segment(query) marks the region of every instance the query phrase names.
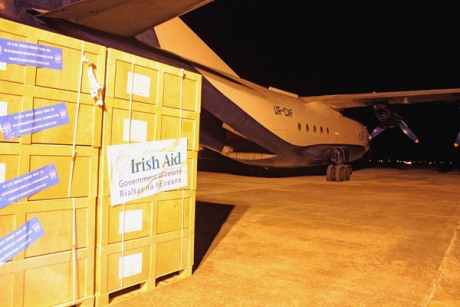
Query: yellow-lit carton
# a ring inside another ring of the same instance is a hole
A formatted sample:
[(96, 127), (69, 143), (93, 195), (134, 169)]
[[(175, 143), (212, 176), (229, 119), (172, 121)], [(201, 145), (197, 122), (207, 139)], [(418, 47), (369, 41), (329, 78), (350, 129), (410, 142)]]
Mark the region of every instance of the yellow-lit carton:
[(94, 291), (95, 249), (92, 247), (51, 254), (20, 260), (7, 262), (0, 266), (0, 279), (2, 306), (9, 307), (14, 307), (18, 306), (31, 307), (39, 305), (46, 306), (94, 306)]
[(150, 196), (131, 201), (123, 205), (111, 206), (110, 197), (104, 197), (98, 198), (97, 211), (98, 209), (97, 242), (97, 246), (104, 246), (125, 241), (149, 237), (153, 237), (165, 233), (188, 229), (194, 229), (195, 221), (195, 213), (196, 191), (167, 191)]
[(0, 238), (4, 237), (11, 233), (25, 223), (35, 217), (37, 218), (45, 234), (22, 251), (15, 256), (14, 260), (24, 259), (49, 254), (72, 250), (74, 248), (86, 248), (95, 247), (96, 241), (95, 237), (96, 227), (96, 199), (92, 198), (67, 198), (65, 199), (46, 200), (29, 202), (20, 202), (14, 203), (0, 209)]
[(51, 164), (55, 166), (59, 180), (59, 183), (27, 197), (27, 201), (83, 197), (95, 198), (97, 195), (97, 187), (99, 160), (99, 149), (87, 146), (76, 146), (74, 151), (72, 146), (56, 145), (25, 145), (8, 143), (0, 144), (2, 149), (0, 153), (0, 164), (5, 173), (5, 181), (10, 180), (38, 169)]

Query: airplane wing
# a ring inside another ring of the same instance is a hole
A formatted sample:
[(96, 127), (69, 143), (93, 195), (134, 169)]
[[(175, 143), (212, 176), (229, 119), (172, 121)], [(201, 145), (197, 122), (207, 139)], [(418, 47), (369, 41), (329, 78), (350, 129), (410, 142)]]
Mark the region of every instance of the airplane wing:
[(424, 90), (402, 91), (371, 93), (326, 95), (318, 96), (312, 96), (300, 97), (303, 101), (308, 102), (320, 101), (336, 109), (340, 109), (357, 107), (372, 106), (379, 104), (409, 104), (433, 102), (460, 102), (460, 88), (453, 88), (451, 89), (438, 89)]
[(109, 0), (82, 0), (72, 4), (53, 10), (39, 14), (38, 17), (42, 17), (62, 19), (91, 28), (113, 34), (124, 36), (134, 36), (143, 32), (174, 17), (177, 17), (213, 1), (214, 0)]
[[(301, 97), (299, 98), (307, 103), (320, 101), (338, 110), (343, 109), (357, 107), (373, 107), (375, 113), (381, 124), (370, 133), (370, 138), (374, 138), (388, 127), (398, 127), (412, 140), (417, 143), (419, 140), (415, 134), (402, 119), (402, 117), (389, 105), (404, 105), (420, 103), (434, 103), (439, 102), (460, 104), (460, 88), (452, 88), (450, 89), (438, 89), (424, 90), (400, 91), (375, 93), (329, 95)], [(454, 146), (457, 147), (460, 145), (460, 132), (455, 139)]]

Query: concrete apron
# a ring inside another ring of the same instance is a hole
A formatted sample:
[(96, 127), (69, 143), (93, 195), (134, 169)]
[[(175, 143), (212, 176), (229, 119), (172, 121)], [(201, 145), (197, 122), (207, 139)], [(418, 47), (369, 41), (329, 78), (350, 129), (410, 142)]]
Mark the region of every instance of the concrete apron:
[(369, 168), (353, 172), (350, 182), (327, 182), (324, 176), (301, 176), (285, 178), (261, 178), (209, 172), (198, 172), (195, 232), (195, 262), (193, 275), (176, 282), (125, 298), (116, 299), (110, 304), (124, 306), (460, 306), (460, 171), (441, 172), (434, 169), (395, 169)]

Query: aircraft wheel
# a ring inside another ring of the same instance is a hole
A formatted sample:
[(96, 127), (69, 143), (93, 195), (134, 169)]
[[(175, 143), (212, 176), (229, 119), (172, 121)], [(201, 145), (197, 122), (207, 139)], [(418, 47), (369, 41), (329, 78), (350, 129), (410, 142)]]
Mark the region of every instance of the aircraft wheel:
[(332, 164), (330, 164), (329, 166), (328, 164), (326, 176), (327, 181), (335, 181), (335, 172), (336, 166)]
[(350, 165), (346, 165), (345, 167), (346, 169), (345, 174), (346, 172), (345, 179), (346, 181), (350, 180), (350, 179), (352, 172), (352, 166)]
[(337, 165), (335, 171), (335, 181), (340, 182), (344, 181), (346, 177), (346, 166), (344, 165)]

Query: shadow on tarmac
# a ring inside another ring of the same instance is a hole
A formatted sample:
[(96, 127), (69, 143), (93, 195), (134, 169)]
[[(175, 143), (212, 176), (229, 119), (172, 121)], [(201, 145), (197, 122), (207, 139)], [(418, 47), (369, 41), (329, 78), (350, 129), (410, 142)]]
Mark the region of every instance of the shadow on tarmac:
[[(216, 172), (237, 175), (259, 177), (275, 178), (299, 176), (318, 175), (326, 175), (327, 165), (292, 168), (273, 168), (247, 165), (234, 160), (230, 159), (208, 150), (200, 153), (198, 159), (198, 171)], [(351, 164), (354, 171), (367, 167), (367, 161), (363, 160), (359, 160)]]
[(194, 258), (193, 272), (197, 269), (207, 253), (212, 251), (211, 246), (234, 207), (233, 205), (219, 204), (202, 202), (196, 201), (195, 228), (195, 235)]

